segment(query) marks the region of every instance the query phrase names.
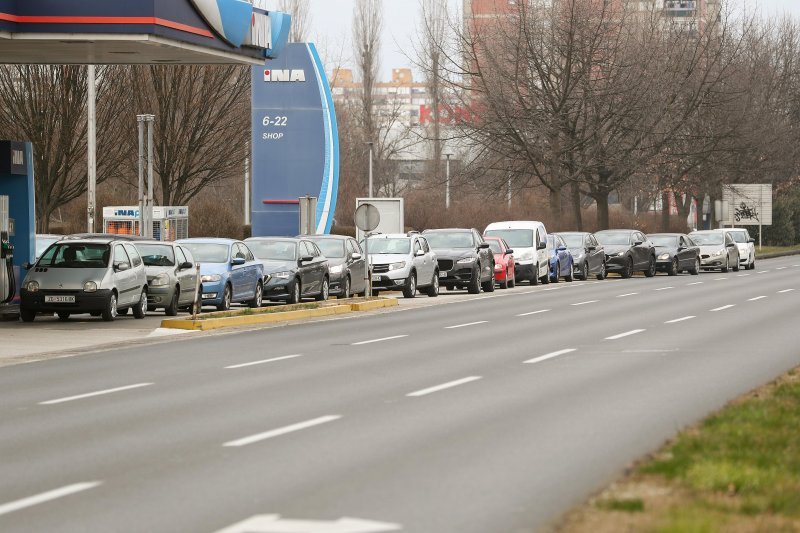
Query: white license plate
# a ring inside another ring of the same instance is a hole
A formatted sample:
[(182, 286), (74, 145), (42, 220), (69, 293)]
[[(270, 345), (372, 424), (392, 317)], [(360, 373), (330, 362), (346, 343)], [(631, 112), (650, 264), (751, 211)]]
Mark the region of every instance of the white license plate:
[(61, 296), (49, 295), (45, 297), (45, 303), (76, 303), (76, 300), (75, 296)]
[(440, 278), (446, 278), (448, 276), (448, 272), (446, 271), (444, 272), (440, 272), (439, 275)]
[(378, 282), (381, 281), (381, 276), (377, 275), (373, 275), (372, 277), (372, 281), (374, 282)]

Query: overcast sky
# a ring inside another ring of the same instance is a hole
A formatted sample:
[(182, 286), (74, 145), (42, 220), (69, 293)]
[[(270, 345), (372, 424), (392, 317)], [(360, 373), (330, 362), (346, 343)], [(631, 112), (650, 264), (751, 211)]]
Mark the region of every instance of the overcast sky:
[[(316, 42), (328, 71), (338, 65), (351, 66), (351, 48), (350, 44), (351, 24), (354, 0), (310, 0), (312, 15), (310, 40)], [(420, 18), (419, 0), (382, 0), (384, 8), (384, 24), (383, 49), (381, 65), (383, 77), (389, 80), (392, 68), (413, 66), (406, 55), (414, 56), (412, 44), (415, 38), (417, 26)], [(787, 14), (800, 18), (800, 0), (733, 0), (736, 6), (746, 6), (748, 13), (760, 9), (765, 16)], [(462, 0), (448, 0), (453, 13), (460, 13)], [(268, 7), (272, 8), (275, 4), (275, 0), (267, 0)]]

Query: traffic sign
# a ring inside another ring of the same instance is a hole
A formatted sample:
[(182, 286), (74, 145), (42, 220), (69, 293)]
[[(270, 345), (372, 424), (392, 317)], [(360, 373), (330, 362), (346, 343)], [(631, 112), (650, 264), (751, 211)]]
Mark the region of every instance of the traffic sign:
[(379, 209), (372, 204), (366, 203), (361, 205), (356, 209), (354, 217), (357, 228), (365, 232), (372, 231), (377, 228), (381, 219)]

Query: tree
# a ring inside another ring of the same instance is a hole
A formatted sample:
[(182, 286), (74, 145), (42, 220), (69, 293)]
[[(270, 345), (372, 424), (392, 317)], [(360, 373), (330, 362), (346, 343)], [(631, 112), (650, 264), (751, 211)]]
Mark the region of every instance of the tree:
[(311, 0), (279, 0), (278, 5), (278, 11), (290, 13), (292, 17), (292, 21), (289, 38), (289, 42), (300, 43), (308, 41), (308, 33), (312, 23), (312, 17), (309, 2)]

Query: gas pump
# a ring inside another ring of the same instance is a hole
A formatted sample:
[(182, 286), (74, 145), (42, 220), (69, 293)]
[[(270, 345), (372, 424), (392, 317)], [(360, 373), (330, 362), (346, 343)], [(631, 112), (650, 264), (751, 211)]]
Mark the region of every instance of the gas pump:
[(0, 305), (8, 304), (13, 301), (17, 291), (13, 260), (13, 252), (14, 248), (10, 241), (9, 220), (9, 200), (8, 196), (0, 196)]

